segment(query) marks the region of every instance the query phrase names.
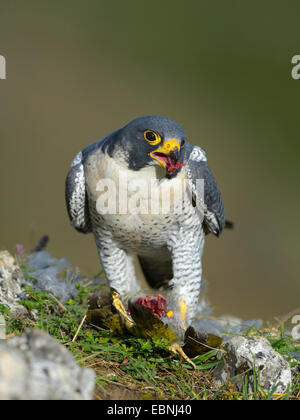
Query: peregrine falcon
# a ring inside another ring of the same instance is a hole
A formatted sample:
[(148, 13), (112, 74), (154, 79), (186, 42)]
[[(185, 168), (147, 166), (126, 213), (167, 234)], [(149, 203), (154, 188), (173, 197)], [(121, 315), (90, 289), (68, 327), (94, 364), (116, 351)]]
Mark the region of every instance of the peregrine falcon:
[[(74, 228), (83, 233), (93, 232), (101, 263), (109, 285), (121, 295), (132, 294), (140, 289), (136, 278), (132, 253), (137, 255), (146, 280), (151, 287), (157, 289), (166, 284), (170, 291), (170, 300), (178, 305), (185, 328), (190, 325), (195, 315), (199, 298), (202, 274), (202, 256), (206, 234), (211, 233), (219, 237), (225, 226), (225, 216), (222, 198), (216, 182), (208, 167), (205, 153), (202, 149), (187, 142), (184, 129), (172, 119), (156, 116), (147, 116), (138, 118), (104, 138), (86, 147), (75, 156), (66, 179), (66, 201), (69, 217)], [(148, 198), (148, 211), (124, 211), (124, 201), (129, 204), (131, 199), (140, 206)], [(109, 200), (115, 196), (115, 202), (107, 212), (100, 204), (102, 196)], [(170, 206), (169, 212), (162, 210), (152, 211), (154, 206), (163, 206), (168, 197)], [(197, 185), (197, 179), (204, 184), (203, 195)], [(137, 188), (140, 182), (145, 187)]]

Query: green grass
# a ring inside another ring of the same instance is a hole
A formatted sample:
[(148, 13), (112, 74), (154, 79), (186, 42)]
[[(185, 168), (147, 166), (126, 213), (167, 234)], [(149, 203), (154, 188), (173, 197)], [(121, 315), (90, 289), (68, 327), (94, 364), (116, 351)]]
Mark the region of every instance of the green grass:
[[(27, 308), (28, 314), (24, 316), (17, 316), (10, 313), (8, 309), (0, 304), (0, 313), (5, 317), (7, 325), (7, 335), (11, 336), (22, 333), (26, 328), (40, 328), (54, 337), (71, 351), (75, 359), (80, 365), (90, 367), (96, 371), (96, 385), (95, 398), (100, 399), (110, 398), (137, 399), (225, 399), (229, 400), (268, 399), (297, 399), (299, 394), (299, 387), (294, 386), (287, 394), (280, 396), (276, 395), (272, 392), (267, 395), (261, 391), (255, 372), (243, 372), (243, 390), (239, 394), (231, 381), (218, 389), (210, 372), (220, 361), (216, 358), (217, 350), (212, 350), (194, 359), (196, 369), (170, 355), (166, 341), (162, 339), (147, 340), (139, 338), (114, 336), (110, 331), (98, 328), (84, 323), (78, 334), (75, 343), (73, 340), (87, 309), (87, 296), (90, 290), (78, 285), (78, 296), (62, 305), (51, 295), (26, 286), (24, 299), (20, 303)], [(266, 334), (273, 347), (280, 353), (293, 365), (292, 353), (299, 350), (300, 342), (284, 336), (284, 330), (280, 329), (277, 334)], [(248, 373), (254, 374), (254, 391), (250, 396), (247, 389)], [(26, 266), (21, 267), (27, 279), (31, 281), (30, 272)], [(254, 334), (252, 330), (247, 335)]]

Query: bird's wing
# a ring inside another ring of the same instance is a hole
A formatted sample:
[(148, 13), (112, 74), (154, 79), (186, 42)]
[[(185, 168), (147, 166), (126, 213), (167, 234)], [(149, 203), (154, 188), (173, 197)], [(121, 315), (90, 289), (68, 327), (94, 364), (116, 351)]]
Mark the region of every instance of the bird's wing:
[(92, 231), (88, 206), (85, 179), (83, 159), (83, 153), (79, 152), (75, 157), (73, 161), (70, 169), (67, 176), (66, 180), (65, 193), (67, 209), (69, 217), (71, 221), (72, 226), (77, 230), (83, 233), (88, 233)]
[[(186, 165), (187, 175), (190, 182), (193, 195), (193, 202), (200, 203), (202, 210), (201, 214), (203, 221), (203, 226), (206, 234), (210, 232), (219, 237), (225, 226), (225, 212), (222, 197), (215, 179), (207, 165), (205, 153), (200, 147), (194, 146), (190, 154)], [(202, 195), (204, 198), (204, 204), (200, 196), (201, 191), (197, 185), (196, 180), (204, 180), (204, 190)]]
[(106, 137), (89, 145), (76, 155), (72, 162), (71, 167), (68, 173), (66, 180), (65, 195), (68, 214), (74, 228), (80, 232), (84, 233), (88, 233), (92, 232), (92, 228), (89, 210), (85, 179), (85, 171), (84, 167), (86, 159), (98, 149), (100, 148), (105, 152), (110, 153), (110, 149), (113, 145), (112, 140), (120, 130), (117, 130)]

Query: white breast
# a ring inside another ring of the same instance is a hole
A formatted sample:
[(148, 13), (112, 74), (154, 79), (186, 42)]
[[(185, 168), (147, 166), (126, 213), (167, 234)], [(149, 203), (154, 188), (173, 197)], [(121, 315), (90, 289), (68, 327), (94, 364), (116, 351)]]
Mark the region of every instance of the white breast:
[(114, 232), (114, 236), (126, 247), (138, 252), (141, 248), (158, 247), (165, 245), (171, 232), (179, 228), (178, 221), (191, 217), (194, 212), (191, 205), (186, 208), (188, 200), (184, 200), (187, 187), (184, 167), (177, 176), (172, 179), (165, 178), (162, 169), (157, 166), (150, 166), (138, 171), (130, 170), (118, 160), (111, 158), (99, 151), (88, 159), (85, 170), (86, 182), (93, 223)]

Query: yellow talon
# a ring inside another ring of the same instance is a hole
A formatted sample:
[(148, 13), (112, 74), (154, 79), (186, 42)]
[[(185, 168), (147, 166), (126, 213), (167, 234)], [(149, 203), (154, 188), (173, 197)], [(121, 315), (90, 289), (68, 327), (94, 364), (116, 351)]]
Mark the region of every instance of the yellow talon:
[(174, 343), (169, 347), (170, 351), (171, 351), (176, 354), (181, 356), (186, 362), (192, 365), (195, 370), (196, 368), (196, 366), (192, 361), (184, 352), (180, 345), (178, 343)]
[(127, 313), (123, 304), (121, 301), (117, 292), (113, 290), (111, 294), (112, 299), (112, 303), (115, 308), (123, 317), (128, 328), (132, 328), (134, 326), (134, 322), (133, 321)]

